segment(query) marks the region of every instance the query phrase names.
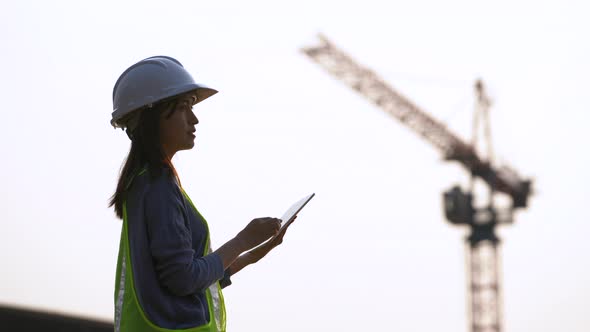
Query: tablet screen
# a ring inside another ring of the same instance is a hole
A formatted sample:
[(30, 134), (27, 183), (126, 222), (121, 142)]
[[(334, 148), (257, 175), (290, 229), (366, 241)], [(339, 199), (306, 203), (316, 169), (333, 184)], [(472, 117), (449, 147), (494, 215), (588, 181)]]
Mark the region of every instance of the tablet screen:
[(282, 221), (281, 229), (289, 225), (293, 220), (299, 211), (315, 196), (315, 192), (301, 199), (292, 205), (284, 214), (281, 219)]

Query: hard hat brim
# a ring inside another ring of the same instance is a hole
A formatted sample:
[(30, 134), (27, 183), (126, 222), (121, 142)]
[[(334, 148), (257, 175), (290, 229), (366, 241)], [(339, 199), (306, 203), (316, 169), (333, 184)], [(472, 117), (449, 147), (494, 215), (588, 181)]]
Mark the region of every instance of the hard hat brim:
[(130, 107), (115, 109), (112, 113), (111, 125), (116, 128), (125, 128), (126, 126), (124, 120), (129, 118), (137, 112), (156, 103), (164, 102), (184, 94), (195, 92), (197, 97), (193, 106), (219, 92), (217, 90), (204, 85), (202, 84), (192, 83), (176, 87), (166, 92), (160, 99), (147, 102), (141, 105), (126, 105)]

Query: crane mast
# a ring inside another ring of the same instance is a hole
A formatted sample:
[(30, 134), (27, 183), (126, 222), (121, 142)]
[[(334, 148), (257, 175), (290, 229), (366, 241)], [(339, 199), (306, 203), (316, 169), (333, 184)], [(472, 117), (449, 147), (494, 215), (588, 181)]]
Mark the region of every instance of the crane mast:
[[(511, 223), (514, 208), (526, 207), (531, 190), (531, 181), (522, 179), (508, 167), (496, 168), (491, 164), (492, 153), (488, 113), (490, 102), (484, 91), (481, 81), (476, 82), (477, 101), (472, 144), (468, 144), (448, 129), (445, 125), (429, 115), (392, 87), (371, 70), (360, 65), (326, 38), (320, 35), (320, 44), (312, 47), (306, 47), (301, 50), (332, 75), (343, 82), (418, 134), (441, 151), (445, 159), (458, 162), (471, 174), (472, 180), (478, 178), (484, 181), (490, 188), (490, 198), (487, 206), (480, 208), (474, 206), (472, 189), (465, 192), (457, 185), (443, 194), (446, 218), (453, 224), (469, 226), (471, 231), (466, 239), (467, 249), (466, 254), (469, 282), (470, 331), (475, 332), (501, 332), (501, 301), (499, 280), (498, 247), (500, 241), (495, 232), (495, 226), (502, 223)], [(488, 146), (487, 161), (476, 153), (477, 129), (479, 117), (484, 117), (484, 131)], [(496, 191), (511, 196), (511, 206), (507, 209), (499, 209), (493, 205), (493, 196)]]

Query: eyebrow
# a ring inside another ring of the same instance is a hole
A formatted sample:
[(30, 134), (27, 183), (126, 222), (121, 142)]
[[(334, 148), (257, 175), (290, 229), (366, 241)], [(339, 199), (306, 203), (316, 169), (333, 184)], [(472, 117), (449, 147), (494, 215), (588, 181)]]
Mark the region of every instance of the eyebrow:
[(188, 106), (192, 105), (189, 101), (189, 99), (183, 99), (181, 100), (177, 103), (181, 106)]

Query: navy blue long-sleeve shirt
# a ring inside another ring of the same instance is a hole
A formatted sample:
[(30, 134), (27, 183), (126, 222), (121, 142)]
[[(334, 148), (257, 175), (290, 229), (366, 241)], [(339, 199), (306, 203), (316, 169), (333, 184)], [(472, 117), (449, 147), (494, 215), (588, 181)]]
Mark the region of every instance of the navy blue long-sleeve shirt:
[(225, 277), (221, 258), (213, 253), (203, 256), (207, 242), (207, 227), (201, 215), (194, 210), (183, 194), (169, 170), (164, 170), (161, 176), (153, 180), (146, 171), (134, 179), (128, 193), (126, 202), (129, 240), (134, 282), (138, 299), (149, 320), (156, 325), (165, 328), (187, 328), (201, 325), (209, 322), (209, 313), (205, 290), (213, 283)]

